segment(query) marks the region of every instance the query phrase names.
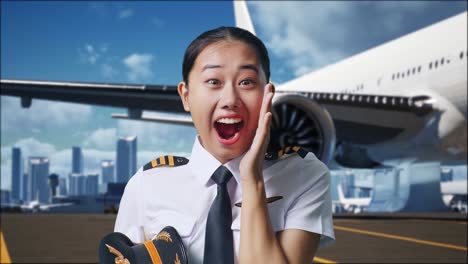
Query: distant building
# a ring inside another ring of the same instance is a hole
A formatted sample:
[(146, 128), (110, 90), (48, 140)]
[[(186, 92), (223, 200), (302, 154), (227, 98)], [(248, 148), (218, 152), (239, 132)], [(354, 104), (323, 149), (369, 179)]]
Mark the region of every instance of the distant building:
[(117, 142), (116, 167), (116, 181), (123, 183), (127, 182), (130, 178), (136, 171), (136, 167), (137, 159), (136, 161), (137, 147), (137, 139), (134, 135), (134, 137), (130, 137), (120, 138)]
[(344, 173), (344, 175), (341, 175), (341, 184), (343, 192), (346, 198), (347, 197), (356, 197), (355, 190), (355, 177), (354, 173), (350, 170), (346, 170)]
[(28, 201), (28, 195), (29, 177), (28, 173), (23, 173), (22, 187), (21, 194), (22, 192), (21, 198), (23, 199), (20, 199), (24, 202)]
[(85, 177), (85, 195), (92, 196), (97, 196), (98, 192), (98, 174), (90, 174)]
[(69, 176), (69, 196), (81, 196), (86, 195), (86, 179), (84, 175), (80, 173), (71, 173)]
[(29, 157), (29, 167), (28, 171), (29, 173), (29, 177), (27, 195), (27, 201), (37, 200), (41, 203), (49, 203), (50, 199), (50, 190), (48, 182), (49, 172), (49, 162), (48, 158), (42, 157)]
[(112, 160), (104, 160), (102, 161), (101, 162), (101, 167), (102, 183), (106, 185), (109, 183), (115, 182), (114, 171), (115, 170), (114, 163)]
[(59, 178), (59, 182), (58, 193), (59, 196), (66, 196), (68, 195), (67, 184), (67, 179), (65, 178)]
[(84, 164), (82, 151), (80, 147), (75, 147), (77, 146), (73, 147), (72, 148), (72, 173), (83, 173), (83, 164)]
[(11, 201), (10, 196), (11, 198), (11, 192), (8, 190), (2, 190), (4, 189), (0, 190), (0, 204), (7, 204), (11, 203)]
[(24, 182), (23, 173), (23, 164), (22, 160), (21, 149), (19, 148), (14, 147), (13, 149), (12, 147), (12, 172), (11, 177), (12, 175), (11, 184), (11, 199), (14, 201), (19, 201), (23, 199), (23, 180)]

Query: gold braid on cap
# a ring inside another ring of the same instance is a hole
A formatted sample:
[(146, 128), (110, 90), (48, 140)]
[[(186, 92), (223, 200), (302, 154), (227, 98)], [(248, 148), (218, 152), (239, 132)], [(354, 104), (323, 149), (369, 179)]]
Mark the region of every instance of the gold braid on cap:
[(129, 260), (125, 258), (121, 252), (111, 246), (107, 244), (105, 244), (107, 248), (108, 248), (110, 253), (114, 254), (116, 256), (115, 260), (115, 264), (130, 264)]

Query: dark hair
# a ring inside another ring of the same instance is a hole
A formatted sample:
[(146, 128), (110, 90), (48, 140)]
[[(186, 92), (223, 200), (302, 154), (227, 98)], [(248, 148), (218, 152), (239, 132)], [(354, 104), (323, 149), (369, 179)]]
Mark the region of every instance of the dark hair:
[(192, 69), (196, 59), (202, 50), (211, 44), (224, 40), (237, 40), (245, 43), (256, 49), (261, 65), (266, 76), (266, 81), (269, 82), (270, 74), (270, 62), (267, 50), (262, 41), (249, 31), (235, 27), (227, 27), (223, 26), (215, 29), (204, 32), (191, 42), (185, 51), (182, 68), (183, 81), (188, 85), (188, 80), (189, 74)]

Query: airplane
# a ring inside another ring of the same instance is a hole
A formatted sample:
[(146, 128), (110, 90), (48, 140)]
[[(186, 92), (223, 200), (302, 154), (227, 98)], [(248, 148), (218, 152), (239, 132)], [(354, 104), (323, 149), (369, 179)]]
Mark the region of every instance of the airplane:
[[(270, 149), (277, 149), (293, 145), (302, 147), (313, 152), (320, 160), (335, 167), (360, 168), (376, 168), (384, 166), (395, 166), (403, 162), (416, 162), (435, 161), (450, 164), (466, 164), (467, 152), (467, 27), (467, 11), (320, 69), (281, 84), (277, 84), (273, 105), (273, 119), (271, 131)], [(128, 108), (128, 114), (113, 114), (112, 118), (118, 118), (192, 125), (191, 116), (184, 111), (175, 85), (140, 85), (51, 81), (15, 80), (1, 79), (1, 96), (20, 96), (22, 107), (29, 107), (34, 99), (40, 99)], [(234, 9), (237, 26), (255, 32), (245, 1), (234, 1)]]
[(365, 211), (366, 209), (369, 205), (371, 201), (371, 197), (349, 198), (345, 197), (343, 190), (342, 184), (341, 183), (337, 185), (338, 197), (339, 198), (338, 203), (343, 207), (345, 211), (355, 213), (359, 213)]

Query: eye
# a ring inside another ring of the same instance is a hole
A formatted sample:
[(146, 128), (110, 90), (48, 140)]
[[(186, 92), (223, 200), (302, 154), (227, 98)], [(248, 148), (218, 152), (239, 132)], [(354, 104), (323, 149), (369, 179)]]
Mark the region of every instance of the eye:
[(215, 79), (210, 79), (206, 81), (207, 84), (211, 86), (216, 86), (221, 84), (221, 82), (219, 80)]
[(256, 83), (255, 82), (249, 79), (244, 80), (240, 81), (239, 85), (244, 86), (252, 86)]

